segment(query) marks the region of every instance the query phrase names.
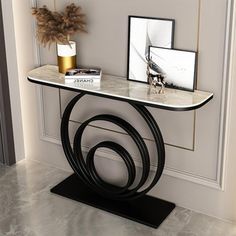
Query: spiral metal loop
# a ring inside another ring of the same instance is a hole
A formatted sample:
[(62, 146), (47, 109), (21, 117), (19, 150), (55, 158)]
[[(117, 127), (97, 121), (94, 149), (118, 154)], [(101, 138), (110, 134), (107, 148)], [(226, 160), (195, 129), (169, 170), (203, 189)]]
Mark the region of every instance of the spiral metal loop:
[[(149, 185), (140, 191), (140, 189), (144, 187), (148, 179), (150, 172), (150, 156), (146, 145), (141, 136), (133, 126), (123, 119), (110, 114), (97, 115), (87, 120), (81, 124), (76, 133), (74, 138), (73, 149), (71, 146), (69, 138), (69, 119), (72, 111), (75, 105), (86, 93), (80, 93), (69, 102), (63, 114), (61, 125), (61, 135), (62, 145), (67, 159), (70, 165), (79, 178), (90, 188), (92, 189), (102, 196), (116, 200), (132, 200), (141, 197), (154, 187), (160, 178), (164, 168), (165, 160), (165, 151), (163, 139), (159, 128), (156, 122), (148, 110), (143, 105), (139, 105), (129, 102), (144, 119), (150, 129), (155, 141), (157, 154), (157, 168), (154, 177)], [(137, 146), (142, 160), (142, 172), (141, 177), (138, 183), (134, 185), (136, 174), (135, 165), (131, 156), (125, 148), (118, 144), (110, 141), (104, 141), (99, 143), (90, 149), (85, 160), (83, 157), (81, 146), (82, 135), (86, 127), (92, 122), (99, 120), (110, 122), (118, 126), (126, 132), (127, 132)], [(128, 172), (128, 179), (125, 185), (121, 187), (118, 187), (104, 181), (97, 173), (94, 162), (95, 156), (95, 152), (100, 148), (108, 148), (116, 152), (121, 157), (125, 164)]]

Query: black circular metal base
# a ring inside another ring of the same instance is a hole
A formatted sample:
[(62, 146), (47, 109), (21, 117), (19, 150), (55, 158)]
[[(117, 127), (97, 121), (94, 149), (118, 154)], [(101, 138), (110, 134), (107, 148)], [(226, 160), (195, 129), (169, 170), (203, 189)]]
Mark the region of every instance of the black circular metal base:
[[(74, 138), (73, 149), (71, 146), (69, 138), (69, 119), (72, 111), (75, 105), (86, 93), (80, 93), (69, 102), (63, 114), (61, 125), (61, 136), (62, 144), (67, 160), (74, 171), (83, 182), (86, 185), (94, 191), (105, 197), (116, 200), (132, 200), (141, 197), (154, 187), (160, 178), (164, 169), (165, 159), (165, 151), (163, 139), (159, 127), (149, 111), (142, 105), (129, 102), (129, 103), (143, 118), (147, 124), (154, 138), (156, 147), (157, 157), (157, 168), (154, 177), (149, 185), (144, 188), (150, 173), (150, 158), (147, 146), (138, 132), (133, 126), (123, 119), (116, 116), (107, 114), (97, 115), (87, 120), (81, 124), (76, 133)], [(127, 150), (119, 144), (109, 141), (104, 141), (91, 148), (88, 153), (86, 158), (83, 157), (81, 146), (82, 135), (86, 127), (92, 122), (97, 120), (101, 120), (113, 123), (123, 129), (132, 138), (140, 153), (142, 162), (142, 172), (140, 180), (135, 186), (131, 187), (134, 183), (136, 175), (135, 165), (131, 156)], [(128, 179), (126, 184), (122, 187), (118, 187), (104, 181), (97, 173), (94, 162), (95, 152), (100, 148), (104, 148), (104, 147), (112, 150), (118, 154), (121, 157), (125, 164), (128, 172)]]

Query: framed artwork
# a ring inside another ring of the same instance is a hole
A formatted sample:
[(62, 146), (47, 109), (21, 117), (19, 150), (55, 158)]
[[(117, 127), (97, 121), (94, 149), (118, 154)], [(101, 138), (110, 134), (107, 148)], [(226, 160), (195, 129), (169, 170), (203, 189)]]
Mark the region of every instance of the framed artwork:
[(196, 76), (196, 61), (197, 53), (192, 51), (179, 50), (175, 49), (171, 49), (149, 46), (149, 59), (153, 62), (154, 73), (161, 73), (165, 78), (166, 87), (190, 91), (194, 91)]
[(147, 61), (149, 50), (149, 46), (155, 46), (167, 48), (172, 48), (174, 40), (174, 20), (168, 19), (156, 18), (133, 16), (129, 16), (129, 24), (128, 47), (128, 58), (127, 75), (127, 79), (130, 80), (142, 82), (147, 82), (147, 77), (146, 73), (147, 65)]

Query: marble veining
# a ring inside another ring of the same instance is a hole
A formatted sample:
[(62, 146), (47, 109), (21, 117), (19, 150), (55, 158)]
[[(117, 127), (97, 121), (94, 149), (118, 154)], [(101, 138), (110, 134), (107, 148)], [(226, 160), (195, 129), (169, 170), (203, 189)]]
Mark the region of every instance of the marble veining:
[(157, 230), (140, 224), (74, 201), (50, 193), (50, 188), (60, 182), (71, 173), (29, 160), (25, 160), (12, 167), (0, 167), (0, 236), (47, 236), (51, 235), (64, 236), (147, 236), (236, 236), (236, 225), (219, 220), (215, 218), (200, 214), (184, 208), (177, 207)]
[(28, 77), (31, 81), (40, 82), (45, 82), (48, 86), (53, 85), (60, 86), (64, 88), (69, 88), (78, 89), (78, 91), (86, 91), (91, 92), (95, 94), (101, 94), (136, 101), (158, 106), (164, 109), (184, 109), (188, 108), (193, 109), (213, 97), (213, 93), (196, 90), (192, 92), (166, 88), (164, 94), (160, 94), (153, 92), (153, 91), (148, 84), (129, 81), (125, 78), (121, 77), (117, 77), (109, 75), (103, 75), (100, 83), (83, 84), (79, 83), (66, 83), (63, 74), (58, 73), (58, 69), (57, 66), (49, 65), (44, 66), (40, 67), (33, 70), (28, 73)]

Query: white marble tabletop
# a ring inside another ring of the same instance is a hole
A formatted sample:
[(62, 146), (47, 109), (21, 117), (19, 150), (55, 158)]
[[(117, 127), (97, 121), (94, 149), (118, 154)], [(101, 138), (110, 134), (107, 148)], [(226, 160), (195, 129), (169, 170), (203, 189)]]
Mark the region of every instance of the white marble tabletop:
[(29, 81), (36, 83), (42, 84), (48, 86), (56, 87), (69, 90), (78, 91), (84, 91), (90, 94), (101, 96), (109, 97), (120, 100), (125, 100), (139, 102), (148, 105), (164, 109), (175, 110), (191, 110), (196, 109), (202, 106), (208, 102), (213, 97), (213, 93), (196, 90), (192, 92), (166, 88), (164, 94), (159, 94), (155, 92), (155, 89), (150, 89), (150, 86), (148, 84), (129, 81), (123, 77), (119, 77), (108, 75), (103, 75), (101, 81), (97, 83), (69, 83), (65, 82), (64, 74), (58, 73), (58, 67), (53, 65), (46, 65), (41, 67), (40, 67), (33, 70), (28, 73), (28, 77)]

